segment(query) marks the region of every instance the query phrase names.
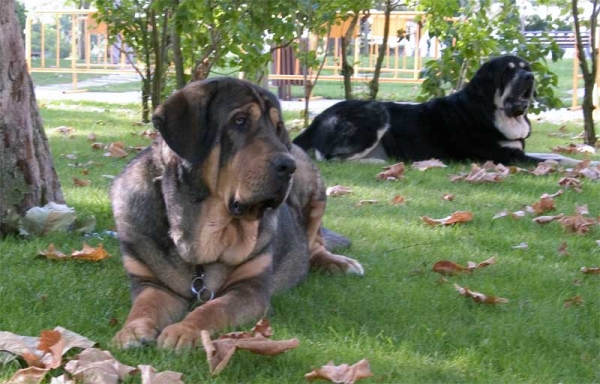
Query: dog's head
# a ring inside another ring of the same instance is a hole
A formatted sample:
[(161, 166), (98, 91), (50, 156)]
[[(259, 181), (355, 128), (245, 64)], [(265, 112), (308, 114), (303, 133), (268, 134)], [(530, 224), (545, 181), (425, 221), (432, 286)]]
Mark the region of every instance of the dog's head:
[(198, 177), (207, 188), (211, 197), (222, 199), (232, 216), (253, 219), (261, 216), (266, 209), (278, 207), (287, 197), (296, 165), (290, 151), (291, 143), (284, 125), (278, 100), (273, 94), (248, 82), (231, 78), (217, 78), (191, 83), (171, 96), (156, 109), (152, 119), (155, 126), (168, 146), (179, 158), (191, 177)]
[(525, 115), (534, 95), (534, 76), (528, 62), (514, 55), (505, 55), (491, 60), (482, 65), (473, 78), (471, 84), (484, 88), (493, 87), (494, 103), (497, 109), (503, 110), (507, 117), (512, 118)]

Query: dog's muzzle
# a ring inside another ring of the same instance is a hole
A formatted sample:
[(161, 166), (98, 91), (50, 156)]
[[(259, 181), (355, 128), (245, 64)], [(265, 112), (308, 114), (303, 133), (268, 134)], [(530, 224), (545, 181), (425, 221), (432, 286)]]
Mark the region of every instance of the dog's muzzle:
[(504, 99), (503, 108), (508, 117), (517, 117), (526, 113), (532, 99), (534, 91), (534, 74), (528, 71), (522, 70), (517, 73), (515, 79), (512, 83), (509, 95)]
[(233, 198), (229, 201), (228, 208), (231, 214), (236, 217), (260, 218), (267, 209), (275, 209), (285, 201), (290, 189), (293, 175), (296, 170), (296, 164), (292, 156), (287, 155), (274, 157), (268, 161), (269, 173), (270, 176), (261, 190), (254, 194), (252, 198), (244, 201)]

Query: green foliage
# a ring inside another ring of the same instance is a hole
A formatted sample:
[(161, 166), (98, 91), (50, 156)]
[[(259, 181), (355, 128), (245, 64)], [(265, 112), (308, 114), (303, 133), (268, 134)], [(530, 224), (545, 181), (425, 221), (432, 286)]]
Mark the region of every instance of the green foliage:
[[(531, 63), (536, 76), (537, 103), (532, 110), (537, 111), (561, 106), (561, 102), (554, 92), (558, 79), (556, 75), (549, 70), (546, 58), (550, 55), (554, 61), (561, 57), (561, 51), (557, 44), (550, 38), (551, 44), (542, 44), (538, 38), (527, 41), (521, 32), (518, 12), (511, 0), (502, 0), (498, 13), (491, 12), (492, 1), (488, 0), (477, 1), (473, 0), (457, 12), (463, 15), (451, 23), (443, 16), (452, 17), (457, 11), (453, 6), (444, 7), (442, 1), (432, 0), (421, 3), (428, 16), (426, 20), (427, 25), (446, 47), (442, 52), (440, 59), (428, 61), (425, 65), (424, 80), (419, 100), (424, 101), (434, 97), (440, 97), (461, 88), (463, 84), (471, 78), (482, 63), (494, 56), (510, 53), (520, 56)], [(430, 12), (436, 12), (436, 17), (429, 18)]]

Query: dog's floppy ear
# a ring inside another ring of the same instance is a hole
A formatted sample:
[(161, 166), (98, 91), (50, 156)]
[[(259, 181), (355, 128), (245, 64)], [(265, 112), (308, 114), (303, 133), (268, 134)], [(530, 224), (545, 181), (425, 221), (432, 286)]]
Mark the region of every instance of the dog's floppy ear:
[(216, 89), (215, 82), (203, 84), (191, 84), (185, 88), (175, 93), (156, 109), (152, 117), (153, 126), (158, 130), (169, 147), (182, 158), (195, 164), (201, 163), (207, 157), (216, 136), (216, 128), (208, 127), (208, 105)]
[(269, 116), (276, 130), (276, 134), (279, 139), (286, 147), (286, 148), (291, 149), (291, 140), (287, 130), (284, 123), (280, 104), (277, 98), (270, 92), (263, 89), (259, 87), (259, 90), (268, 104), (268, 109)]

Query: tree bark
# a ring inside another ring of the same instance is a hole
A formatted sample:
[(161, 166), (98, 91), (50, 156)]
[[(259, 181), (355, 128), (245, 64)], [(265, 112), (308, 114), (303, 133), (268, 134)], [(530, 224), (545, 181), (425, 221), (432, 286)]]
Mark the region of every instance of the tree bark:
[(49, 202), (64, 203), (64, 199), (38, 109), (31, 78), (27, 70), (20, 25), (16, 17), (14, 0), (5, 0), (0, 3), (0, 236), (12, 232), (7, 219), (14, 214), (22, 215), (31, 207), (44, 205)]
[(344, 79), (344, 87), (345, 99), (348, 100), (353, 99), (352, 84), (352, 77), (354, 73), (354, 67), (349, 61), (347, 55), (348, 48), (351, 41), (354, 36), (354, 31), (358, 22), (359, 16), (359, 11), (357, 10), (354, 14), (351, 21), (348, 29), (341, 38), (341, 47), (342, 69), (341, 71)]
[(369, 83), (369, 100), (375, 100), (377, 96), (379, 88), (379, 80), (382, 66), (388, 44), (388, 38), (390, 26), (390, 17), (391, 13), (397, 4), (389, 0), (385, 1), (385, 9), (384, 14), (385, 16), (383, 36), (383, 40), (379, 50), (375, 68), (373, 78)]

